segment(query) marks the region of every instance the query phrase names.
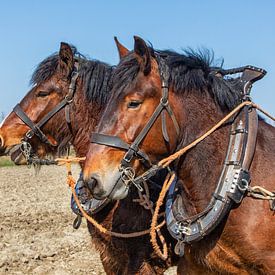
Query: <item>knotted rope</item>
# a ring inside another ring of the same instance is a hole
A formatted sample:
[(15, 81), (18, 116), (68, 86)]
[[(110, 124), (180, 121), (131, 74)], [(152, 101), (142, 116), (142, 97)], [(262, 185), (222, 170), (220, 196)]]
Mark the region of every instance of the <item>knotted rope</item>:
[[(97, 222), (93, 217), (89, 216), (83, 208), (81, 204), (75, 191), (75, 184), (76, 182), (72, 174), (71, 167), (71, 163), (77, 163), (81, 161), (85, 160), (85, 158), (60, 158), (56, 160), (59, 166), (60, 165), (66, 165), (67, 173), (67, 183), (71, 189), (74, 199), (77, 205), (83, 216), (84, 217), (101, 233), (115, 237), (122, 238), (133, 238), (138, 237), (149, 234), (150, 233), (150, 229), (145, 230), (136, 232), (128, 233), (124, 233), (114, 232), (107, 229)], [(159, 230), (165, 223), (165, 220), (158, 225), (156, 225), (155, 230)]]
[(260, 186), (253, 186), (248, 188), (248, 192), (247, 195), (253, 198), (258, 199), (264, 200), (268, 200), (270, 204), (270, 209), (273, 211), (275, 211), (275, 192), (272, 192)]

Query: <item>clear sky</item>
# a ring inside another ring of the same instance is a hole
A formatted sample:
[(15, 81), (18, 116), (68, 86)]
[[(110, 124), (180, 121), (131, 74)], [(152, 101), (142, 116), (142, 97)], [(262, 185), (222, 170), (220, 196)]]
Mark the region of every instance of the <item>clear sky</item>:
[(1, 62), (0, 71), (1, 86), (0, 91), (0, 112), (7, 114), (18, 101), (25, 95), (29, 88), (29, 79), (36, 65), (50, 54), (59, 50), (60, 41), (68, 42), (77, 46), (80, 52), (90, 57), (112, 64), (118, 63), (118, 57), (113, 38), (116, 34), (122, 43), (131, 50), (133, 46), (133, 35), (138, 35), (151, 42), (156, 49), (173, 49), (177, 51), (187, 47), (197, 48), (203, 46), (213, 50), (217, 59), (223, 57), (225, 61), (224, 67), (229, 68), (252, 64), (263, 68), (268, 71), (267, 77), (256, 83), (252, 92), (254, 101), (275, 115), (275, 1), (271, 0), (260, 1), (256, 0), (201, 0), (185, 1), (168, 0), (164, 1), (144, 0), (133, 1), (129, 0), (89, 0), (49, 0), (45, 1), (33, 0), (0, 0), (0, 58)]

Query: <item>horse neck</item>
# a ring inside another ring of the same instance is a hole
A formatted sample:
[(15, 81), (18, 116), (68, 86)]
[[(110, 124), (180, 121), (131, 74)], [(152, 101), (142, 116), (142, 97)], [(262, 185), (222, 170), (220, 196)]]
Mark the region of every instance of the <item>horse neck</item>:
[(95, 128), (99, 120), (101, 115), (104, 108), (94, 101), (89, 102), (86, 97), (82, 85), (76, 90), (75, 96), (71, 110), (72, 130), (73, 135), (72, 144), (76, 152), (76, 155), (82, 157), (86, 155), (89, 143), (90, 143), (90, 134)]
[[(191, 199), (192, 203), (198, 213), (207, 206), (214, 191), (222, 168), (224, 158), (225, 158), (229, 135), (229, 126), (226, 126), (219, 129), (203, 141), (190, 150), (179, 163), (178, 168), (178, 174), (183, 183), (185, 189), (188, 193), (187, 197)], [(186, 112), (185, 125), (181, 125), (184, 130), (184, 135), (182, 141), (183, 146), (189, 144), (203, 134), (217, 123), (224, 115), (211, 100), (206, 98), (199, 100), (192, 96), (187, 96), (184, 103), (186, 107)]]

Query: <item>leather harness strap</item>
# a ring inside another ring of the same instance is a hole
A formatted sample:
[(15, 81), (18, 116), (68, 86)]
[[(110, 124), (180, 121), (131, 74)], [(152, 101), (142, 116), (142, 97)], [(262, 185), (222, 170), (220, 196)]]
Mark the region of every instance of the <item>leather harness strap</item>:
[[(112, 147), (121, 149), (126, 151), (131, 150), (130, 145), (122, 140), (122, 139), (116, 136), (112, 136), (98, 133), (92, 133), (91, 142), (96, 143), (102, 145), (106, 145)], [(143, 159), (145, 163), (146, 166), (150, 167), (151, 165), (150, 160), (147, 155), (146, 153), (139, 149), (135, 151), (136, 156), (137, 156)]]

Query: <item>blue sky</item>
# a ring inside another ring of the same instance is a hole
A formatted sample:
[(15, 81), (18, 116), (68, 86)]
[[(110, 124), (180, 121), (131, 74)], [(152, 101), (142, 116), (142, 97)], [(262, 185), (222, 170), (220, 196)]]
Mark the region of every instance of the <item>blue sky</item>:
[(196, 0), (190, 1), (171, 0), (163, 1), (144, 0), (132, 1), (121, 0), (111, 1), (97, 0), (93, 1), (83, 0), (49, 0), (45, 1), (25, 0), (0, 0), (1, 7), (0, 26), (0, 54), (1, 64), (0, 69), (1, 89), (0, 112), (7, 114), (18, 101), (25, 95), (29, 88), (29, 80), (36, 65), (46, 57), (52, 53), (59, 50), (59, 45), (61, 41), (69, 42), (77, 46), (80, 52), (90, 57), (115, 65), (118, 61), (117, 51), (112, 37), (117, 36), (122, 43), (131, 50), (133, 46), (133, 35), (138, 35), (149, 41), (158, 49), (172, 49), (179, 51), (183, 48), (190, 47), (194, 48), (205, 47), (213, 50), (217, 59), (224, 57), (224, 68), (236, 67), (249, 64), (261, 67), (268, 71), (267, 77), (256, 83), (252, 92), (253, 100), (274, 115), (275, 89), (275, 1), (269, 0), (262, 1), (250, 0), (232, 0), (228, 1), (216, 0), (200, 1)]

